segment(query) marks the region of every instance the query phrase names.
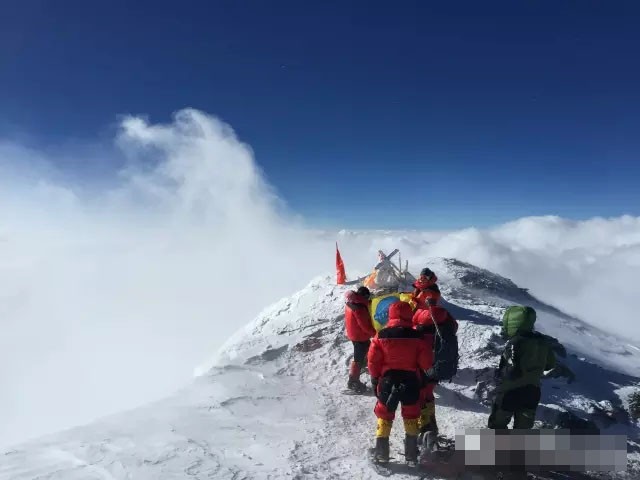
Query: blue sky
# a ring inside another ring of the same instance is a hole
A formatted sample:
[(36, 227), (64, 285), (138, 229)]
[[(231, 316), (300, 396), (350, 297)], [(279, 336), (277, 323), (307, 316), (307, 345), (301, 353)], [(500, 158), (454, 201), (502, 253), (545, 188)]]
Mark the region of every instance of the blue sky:
[[(189, 106), (215, 114), (230, 124), (254, 150), (258, 162), (290, 207), (320, 226), (439, 228), (488, 225), (527, 215), (556, 214), (572, 218), (640, 213), (640, 31), (640, 5), (636, 2), (555, 1), (527, 2), (219, 1), (140, 1), (52, 2), (27, 0), (10, 4), (0, 17), (0, 137), (22, 138), (42, 148), (63, 149), (65, 145), (108, 140), (119, 114), (147, 114), (152, 121), (168, 122), (173, 111)], [(103, 166), (82, 166), (82, 175), (104, 174)]]

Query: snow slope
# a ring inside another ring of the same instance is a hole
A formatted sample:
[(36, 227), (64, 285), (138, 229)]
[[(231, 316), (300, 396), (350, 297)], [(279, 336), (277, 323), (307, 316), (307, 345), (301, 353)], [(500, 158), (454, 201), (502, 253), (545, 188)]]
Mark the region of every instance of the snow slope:
[[(0, 458), (0, 479), (95, 479), (316, 478), (378, 478), (365, 459), (364, 450), (372, 444), (375, 422), (372, 397), (342, 395), (352, 348), (343, 333), (343, 296), (348, 288), (332, 285), (332, 278), (318, 278), (303, 290), (274, 304), (230, 338), (212, 361), (198, 370), (200, 376), (187, 388), (159, 402), (28, 443), (4, 452)], [(451, 437), (458, 427), (485, 427), (488, 410), (476, 385), (491, 378), (501, 347), (498, 320), (507, 304), (526, 303), (539, 310), (538, 329), (559, 338), (569, 349), (568, 363), (578, 377), (570, 386), (562, 379), (546, 380), (538, 420), (553, 421), (559, 410), (566, 410), (593, 421), (608, 432), (625, 433), (631, 438), (627, 478), (639, 478), (639, 425), (630, 420), (625, 409), (626, 395), (640, 383), (640, 351), (639, 347), (598, 330), (539, 301), (507, 279), (454, 259), (433, 259), (428, 263), (439, 276), (446, 306), (460, 322), (461, 370), (454, 381), (437, 387), (437, 416), (442, 432)], [(403, 432), (399, 421), (392, 436), (392, 452), (397, 458)], [(398, 472), (396, 478), (410, 477), (409, 473)]]

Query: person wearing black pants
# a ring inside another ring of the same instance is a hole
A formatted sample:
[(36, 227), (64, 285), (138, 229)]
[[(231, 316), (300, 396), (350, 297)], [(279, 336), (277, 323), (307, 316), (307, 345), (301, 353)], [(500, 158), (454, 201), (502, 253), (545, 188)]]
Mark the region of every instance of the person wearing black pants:
[(349, 377), (347, 388), (354, 391), (361, 393), (367, 390), (367, 386), (360, 381), (361, 372), (366, 364), (370, 343), (370, 339), (376, 335), (369, 309), (370, 301), (370, 291), (365, 287), (361, 287), (356, 291), (349, 291), (346, 296), (345, 319), (346, 332), (347, 336), (353, 343), (354, 356), (349, 369)]

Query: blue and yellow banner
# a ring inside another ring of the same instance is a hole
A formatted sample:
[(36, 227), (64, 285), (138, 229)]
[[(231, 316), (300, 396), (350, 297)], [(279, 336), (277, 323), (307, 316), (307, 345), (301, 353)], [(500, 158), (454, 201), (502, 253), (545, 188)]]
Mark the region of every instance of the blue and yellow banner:
[(411, 304), (412, 308), (415, 308), (415, 304), (412, 300), (412, 293), (403, 293), (397, 292), (373, 297), (370, 308), (371, 316), (375, 330), (378, 331), (385, 327), (389, 319), (389, 314), (388, 314), (390, 305), (398, 301), (404, 301)]

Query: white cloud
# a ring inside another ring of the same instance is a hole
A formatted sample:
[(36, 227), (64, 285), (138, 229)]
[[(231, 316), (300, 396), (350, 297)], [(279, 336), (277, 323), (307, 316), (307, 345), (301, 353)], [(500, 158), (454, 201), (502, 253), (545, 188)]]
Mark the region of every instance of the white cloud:
[(624, 216), (610, 219), (596, 218), (584, 221), (574, 221), (549, 216), (524, 218), (489, 230), (467, 230), (443, 236), (428, 248), (430, 255), (453, 256), (509, 277), (518, 284), (529, 288), (533, 294), (571, 314), (577, 315), (584, 320), (626, 338), (640, 339), (640, 323), (633, 321), (636, 315), (637, 278), (640, 271), (640, 217)]

